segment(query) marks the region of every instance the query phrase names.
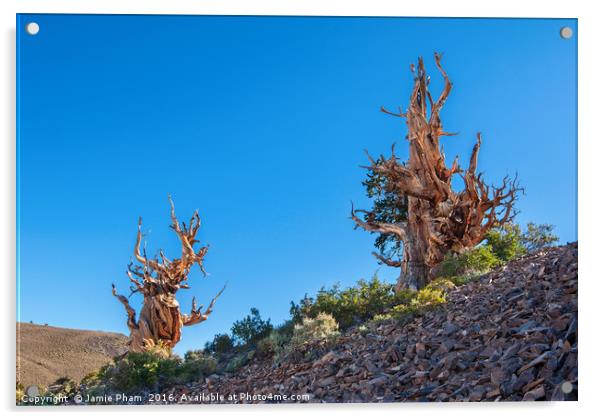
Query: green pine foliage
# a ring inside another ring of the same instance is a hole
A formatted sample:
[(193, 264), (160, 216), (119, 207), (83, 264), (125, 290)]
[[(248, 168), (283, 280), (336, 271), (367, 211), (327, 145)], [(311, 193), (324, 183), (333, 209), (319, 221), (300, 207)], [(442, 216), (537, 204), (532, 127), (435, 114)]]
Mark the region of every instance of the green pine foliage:
[(559, 239), (553, 232), (555, 226), (548, 224), (536, 224), (531, 222), (527, 224), (527, 231), (522, 234), (521, 241), (524, 248), (529, 252), (533, 252), (542, 248), (555, 245)]
[(251, 308), (251, 313), (241, 320), (234, 323), (231, 329), (233, 341), (240, 345), (248, 346), (255, 344), (260, 340), (270, 334), (273, 328), (273, 327), (269, 319), (267, 321), (262, 319), (258, 309), (256, 308)]
[(227, 353), (233, 351), (234, 345), (232, 338), (227, 334), (216, 334), (213, 339), (205, 344), (205, 351), (209, 353), (216, 354), (222, 354)]
[[(367, 173), (367, 179), (362, 183), (366, 190), (367, 197), (373, 200), (373, 205), (372, 209), (369, 213), (365, 213), (364, 218), (366, 222), (376, 222), (396, 224), (407, 220), (408, 210), (408, 203), (407, 196), (396, 194), (397, 189), (389, 186), (390, 179), (372, 170)], [(397, 260), (401, 259), (403, 255), (403, 244), (398, 238), (391, 234), (379, 233), (375, 240), (374, 245), (384, 257)], [(381, 157), (375, 162), (375, 166), (383, 162), (383, 158)]]
[(492, 252), (500, 261), (505, 262), (511, 261), (521, 257), (526, 254), (527, 251), (522, 241), (522, 233), (520, 227), (516, 224), (506, 224), (500, 228), (489, 231), (486, 236), (486, 244), (490, 247)]

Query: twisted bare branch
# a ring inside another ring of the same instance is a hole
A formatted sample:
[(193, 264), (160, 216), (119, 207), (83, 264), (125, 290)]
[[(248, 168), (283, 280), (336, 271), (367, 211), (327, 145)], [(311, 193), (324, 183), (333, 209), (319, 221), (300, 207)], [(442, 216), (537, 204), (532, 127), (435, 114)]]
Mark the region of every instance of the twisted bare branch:
[(130, 347), (132, 351), (144, 351), (152, 345), (160, 342), (170, 347), (175, 346), (180, 339), (182, 325), (193, 325), (206, 320), (211, 313), (217, 299), (224, 289), (213, 299), (205, 313), (196, 308), (196, 301), (193, 302), (193, 309), (190, 315), (180, 314), (179, 304), (175, 297), (178, 290), (189, 288), (188, 277), (193, 264), (198, 265), (202, 273), (206, 274), (203, 264), (204, 258), (208, 250), (208, 246), (204, 246), (195, 251), (195, 245), (199, 242), (196, 238), (201, 222), (198, 211), (194, 212), (188, 224), (177, 220), (173, 200), (169, 196), (171, 227), (176, 233), (182, 245), (182, 254), (179, 258), (169, 259), (161, 249), (154, 258), (148, 258), (145, 247), (141, 249), (142, 235), (142, 219), (139, 217), (138, 228), (134, 249), (134, 261), (129, 264), (126, 272), (131, 284), (130, 288), (131, 294), (140, 293), (144, 296), (143, 307), (140, 313), (140, 318), (136, 321), (136, 314), (126, 297), (118, 294), (113, 285), (113, 294), (125, 307), (128, 317), (127, 323), (130, 330)]
[(193, 297), (191, 311), (190, 315), (183, 315), (182, 317), (183, 325), (188, 326), (200, 323), (206, 321), (213, 310), (214, 305), (225, 289), (227, 285), (224, 285), (223, 287), (211, 301), (205, 312), (203, 314), (201, 311), (203, 307), (202, 304), (197, 310), (196, 305), (196, 298)]
[[(478, 158), (482, 142), (481, 134), (477, 133), (477, 140), (472, 150), (468, 167), (465, 171), (460, 168), (458, 156), (449, 168), (446, 164), (443, 148), (439, 143), (440, 137), (456, 134), (443, 131), (440, 114), (452, 90), (452, 84), (441, 63), (442, 55), (435, 53), (434, 57), (436, 66), (444, 80), (444, 87), (435, 102), (429, 90), (429, 78), (426, 73), (423, 59), (419, 57), (417, 66), (412, 65), (411, 69), (415, 76), (414, 85), (407, 110), (393, 113), (381, 106), (381, 112), (398, 117), (404, 117), (408, 126), (409, 156), (407, 162), (400, 162), (393, 149), (389, 158), (381, 155), (377, 161), (368, 154), (370, 165), (366, 169), (385, 178), (386, 192), (407, 198), (408, 216), (407, 223), (403, 225), (382, 223), (375, 220), (372, 212), (351, 208), (351, 218), (355, 223), (355, 227), (360, 227), (366, 231), (392, 235), (404, 244), (404, 259), (399, 262), (390, 260), (379, 254), (374, 254), (378, 260), (388, 265), (399, 266), (403, 270), (400, 281), (415, 285), (425, 285), (434, 269), (450, 251), (458, 252), (475, 246), (483, 241), (488, 231), (511, 221), (516, 214), (515, 205), (519, 193), (523, 191), (516, 178), (512, 179), (505, 177), (499, 187), (487, 185), (477, 172)], [(452, 184), (454, 174), (463, 178), (465, 188), (459, 192), (454, 191)], [(359, 218), (356, 213), (364, 213), (364, 219)]]

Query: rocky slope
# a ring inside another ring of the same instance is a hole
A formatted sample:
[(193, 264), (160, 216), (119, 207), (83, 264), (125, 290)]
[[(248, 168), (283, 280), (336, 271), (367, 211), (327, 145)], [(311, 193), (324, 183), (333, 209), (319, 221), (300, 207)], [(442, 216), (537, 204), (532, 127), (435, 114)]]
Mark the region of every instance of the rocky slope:
[(77, 381), (81, 379), (92, 370), (97, 369), (111, 361), (112, 358), (125, 352), (128, 338), (122, 334), (61, 328), (27, 323), (17, 323), (17, 381), (25, 386), (34, 385), (47, 385), (59, 378), (66, 376)]
[(234, 374), (213, 375), (200, 382), (165, 390), (181, 403), (217, 402), (222, 396), (225, 402), (234, 402), (227, 397), (235, 395), (238, 402), (280, 402), (287, 396), (306, 395), (309, 402), (469, 401), (573, 400), (577, 398), (577, 243), (561, 247), (549, 248), (514, 262), (473, 282), (450, 291), (447, 297), (448, 303), (439, 309), (424, 314), (403, 325), (393, 320), (361, 328), (356, 327), (339, 338), (335, 344), (313, 352), (314, 356), (275, 364), (272, 359), (255, 360)]

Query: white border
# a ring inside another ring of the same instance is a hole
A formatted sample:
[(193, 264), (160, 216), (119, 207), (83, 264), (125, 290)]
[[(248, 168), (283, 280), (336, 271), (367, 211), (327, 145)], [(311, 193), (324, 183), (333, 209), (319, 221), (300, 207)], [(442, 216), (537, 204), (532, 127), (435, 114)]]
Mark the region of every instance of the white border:
[(599, 164), (601, 137), (598, 127), (601, 91), (599, 42), (602, 38), (602, 23), (594, 1), (555, 1), (528, 2), (524, 0), (509, 0), (494, 2), (463, 0), (397, 1), (375, 0), (366, 1), (344, 0), (163, 0), (79, 0), (2, 0), (0, 4), (3, 40), (1, 46), (0, 67), (3, 98), (0, 104), (0, 127), (2, 131), (0, 174), (0, 193), (4, 203), (1, 207), (0, 230), (3, 234), (0, 246), (0, 266), (4, 271), (1, 280), (4, 286), (3, 303), (4, 314), (2, 356), (2, 405), (8, 417), (80, 417), (84, 413), (91, 418), (144, 416), (148, 418), (165, 418), (167, 407), (144, 407), (132, 410), (101, 407), (83, 410), (49, 409), (19, 410), (14, 409), (15, 242), (15, 13), (102, 13), (125, 14), (209, 14), (385, 16), (566, 17), (579, 19), (579, 213), (580, 270), (579, 301), (580, 322), (579, 379), (579, 403), (518, 404), (392, 404), (377, 407), (373, 405), (343, 405), (279, 407), (180, 407), (176, 415), (189, 417), (204, 416), (224, 416), (273, 418), (341, 415), (365, 419), (371, 413), (407, 417), (429, 415), (446, 418), (460, 416), (464, 419), (507, 419), (518, 414), (566, 419), (595, 412), (599, 391), (601, 335), (600, 306), (602, 281), (597, 274), (602, 268), (597, 262), (601, 234), (599, 216), (601, 212)]

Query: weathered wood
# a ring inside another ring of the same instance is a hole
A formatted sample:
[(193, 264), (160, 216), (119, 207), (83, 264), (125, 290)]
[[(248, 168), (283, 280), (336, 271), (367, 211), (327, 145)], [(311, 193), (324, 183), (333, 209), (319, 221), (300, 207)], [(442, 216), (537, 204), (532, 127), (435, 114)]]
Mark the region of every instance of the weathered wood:
[(171, 350), (180, 340), (182, 327), (197, 324), (206, 320), (213, 310), (216, 300), (224, 290), (225, 286), (213, 299), (206, 310), (202, 312), (202, 306), (197, 309), (195, 297), (193, 298), (191, 314), (182, 314), (176, 296), (177, 291), (183, 288), (188, 288), (188, 276), (193, 265), (197, 264), (204, 275), (203, 259), (208, 250), (207, 246), (202, 247), (196, 252), (193, 247), (198, 242), (196, 236), (201, 223), (198, 211), (194, 213), (187, 228), (186, 223), (180, 224), (176, 218), (174, 205), (170, 197), (172, 227), (182, 244), (182, 253), (179, 259), (170, 260), (159, 250), (159, 256), (153, 259), (147, 257), (145, 248), (141, 252), (142, 228), (142, 218), (139, 219), (134, 255), (137, 264), (130, 263), (126, 272), (132, 284), (130, 296), (135, 293), (141, 293), (143, 297), (143, 305), (137, 320), (136, 311), (130, 306), (128, 298), (118, 294), (114, 284), (111, 291), (123, 305), (127, 313), (127, 324), (130, 331), (130, 351), (141, 352), (155, 345), (160, 344)]
[[(407, 221), (396, 224), (378, 222), (371, 211), (355, 210), (352, 206), (351, 217), (356, 225), (368, 231), (394, 235), (403, 245), (403, 257), (400, 262), (377, 254), (378, 260), (388, 265), (402, 268), (396, 288), (421, 289), (433, 278), (436, 269), (448, 252), (462, 252), (475, 246), (483, 241), (488, 231), (511, 221), (515, 215), (514, 204), (521, 189), (516, 178), (505, 177), (500, 188), (486, 185), (477, 170), (478, 155), (481, 144), (481, 135), (477, 133), (477, 141), (472, 150), (468, 169), (462, 170), (457, 156), (450, 168), (446, 166), (445, 155), (439, 141), (440, 137), (454, 135), (443, 130), (440, 113), (452, 89), (452, 84), (441, 65), (441, 56), (435, 53), (435, 62), (444, 79), (444, 87), (438, 99), (434, 102), (428, 87), (429, 81), (422, 58), (418, 59), (417, 71), (413, 65), (412, 70), (415, 74), (414, 86), (407, 111), (398, 114), (382, 109), (387, 114), (405, 118), (408, 127), (409, 157), (406, 162), (401, 162), (393, 149), (390, 157), (381, 156), (376, 160), (369, 156), (371, 165), (366, 168), (386, 178), (386, 192), (407, 197), (408, 213)], [(455, 174), (464, 180), (464, 191), (457, 192), (452, 189), (452, 179)], [(364, 213), (364, 218), (357, 217), (359, 212)]]

